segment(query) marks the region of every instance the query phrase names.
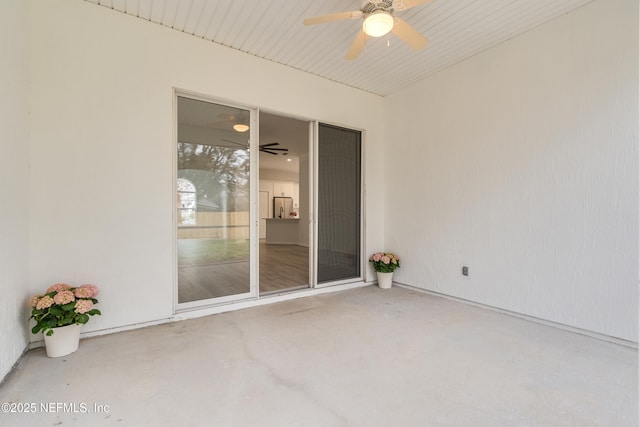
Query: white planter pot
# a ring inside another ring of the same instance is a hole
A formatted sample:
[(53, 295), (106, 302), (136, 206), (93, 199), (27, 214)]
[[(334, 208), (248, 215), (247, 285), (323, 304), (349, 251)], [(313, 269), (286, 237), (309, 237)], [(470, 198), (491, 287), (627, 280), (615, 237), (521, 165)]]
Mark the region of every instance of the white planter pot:
[(44, 334), (44, 338), (47, 356), (52, 358), (65, 356), (74, 352), (78, 349), (81, 325), (73, 324), (61, 327), (54, 328), (51, 337)]
[(378, 286), (383, 289), (387, 289), (391, 288), (392, 284), (392, 279), (393, 273), (377, 272), (378, 282)]

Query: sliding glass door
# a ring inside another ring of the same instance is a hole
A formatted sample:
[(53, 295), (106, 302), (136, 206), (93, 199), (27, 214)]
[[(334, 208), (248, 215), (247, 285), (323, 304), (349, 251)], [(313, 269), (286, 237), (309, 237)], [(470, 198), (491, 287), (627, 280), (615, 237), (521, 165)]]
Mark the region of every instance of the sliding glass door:
[[(175, 99), (177, 112), (175, 181), (176, 255), (176, 309), (180, 311), (303, 289), (357, 281), (362, 279), (362, 241), (361, 132), (325, 124), (265, 115), (265, 130), (258, 131), (258, 111), (212, 101), (195, 95), (177, 93)], [(270, 205), (278, 199), (289, 201), (290, 205), (270, 213)]]
[(204, 300), (219, 302), (252, 296), (250, 275), (251, 269), (251, 202), (249, 133), (251, 111), (184, 96), (177, 96), (177, 213), (177, 259), (178, 303), (182, 305)]
[(361, 132), (319, 123), (318, 135), (317, 164), (317, 269), (316, 275), (318, 284), (356, 279), (362, 277), (361, 258), (361, 209), (362, 204), (361, 187)]

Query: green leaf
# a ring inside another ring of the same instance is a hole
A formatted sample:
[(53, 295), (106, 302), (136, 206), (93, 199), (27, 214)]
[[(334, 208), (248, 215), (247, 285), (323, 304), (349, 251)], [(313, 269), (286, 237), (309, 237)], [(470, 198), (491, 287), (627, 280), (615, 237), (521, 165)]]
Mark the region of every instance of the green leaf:
[(59, 316), (64, 314), (64, 310), (57, 306), (51, 306), (49, 310), (49, 312), (56, 316)]
[(101, 312), (97, 309), (93, 309), (86, 313), (87, 314), (92, 316), (95, 315), (101, 315)]
[(75, 301), (70, 302), (62, 306), (62, 309), (65, 311), (73, 311), (75, 307)]

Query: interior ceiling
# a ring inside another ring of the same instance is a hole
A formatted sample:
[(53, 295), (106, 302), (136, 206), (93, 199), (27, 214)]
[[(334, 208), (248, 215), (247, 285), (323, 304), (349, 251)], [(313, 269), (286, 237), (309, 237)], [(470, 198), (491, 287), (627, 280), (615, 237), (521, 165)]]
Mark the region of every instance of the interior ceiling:
[(386, 96), (445, 68), (591, 1), (582, 0), (435, 0), (429, 4), (416, 7), (396, 14), (429, 39), (429, 47), (416, 53), (393, 34), (376, 39), (369, 38), (364, 52), (356, 60), (346, 61), (344, 57), (361, 26), (362, 20), (340, 21), (306, 27), (302, 22), (305, 18), (345, 11), (358, 10), (363, 2), (358, 0), (98, 0), (84, 0), (112, 9), (275, 62), (379, 95)]
[[(196, 144), (211, 144), (236, 148), (248, 148), (249, 140), (249, 133), (240, 133), (233, 130), (233, 124), (239, 121), (249, 124), (249, 111), (245, 109), (179, 96), (178, 101), (178, 137), (180, 142)], [(281, 153), (275, 155), (259, 151), (259, 159), (260, 169), (270, 169), (298, 174), (299, 168), (300, 156), (309, 153), (309, 122), (279, 115), (267, 113), (261, 111), (259, 119), (259, 138), (260, 144), (278, 143), (277, 148), (284, 148), (288, 150), (286, 156)]]

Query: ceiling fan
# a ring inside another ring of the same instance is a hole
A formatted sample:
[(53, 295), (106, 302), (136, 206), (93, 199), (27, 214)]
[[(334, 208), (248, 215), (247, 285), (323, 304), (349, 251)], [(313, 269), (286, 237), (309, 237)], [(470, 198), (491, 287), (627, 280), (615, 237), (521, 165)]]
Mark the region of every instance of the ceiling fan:
[(403, 20), (393, 14), (421, 5), (425, 5), (433, 0), (365, 0), (359, 10), (335, 13), (306, 19), (302, 22), (306, 25), (312, 25), (344, 20), (352, 20), (363, 18), (362, 27), (344, 58), (352, 60), (358, 57), (365, 47), (367, 37), (380, 37), (388, 33), (392, 32), (411, 47), (416, 50), (421, 50), (427, 46), (428, 40)]
[(279, 142), (272, 142), (274, 143), (263, 144), (259, 145), (259, 151), (274, 155), (282, 154), (283, 155), (288, 155), (288, 149), (286, 148), (276, 148), (274, 147), (279, 146)]

